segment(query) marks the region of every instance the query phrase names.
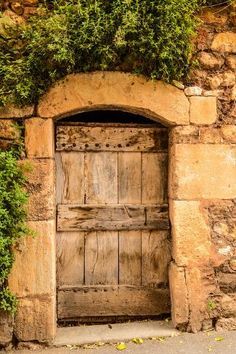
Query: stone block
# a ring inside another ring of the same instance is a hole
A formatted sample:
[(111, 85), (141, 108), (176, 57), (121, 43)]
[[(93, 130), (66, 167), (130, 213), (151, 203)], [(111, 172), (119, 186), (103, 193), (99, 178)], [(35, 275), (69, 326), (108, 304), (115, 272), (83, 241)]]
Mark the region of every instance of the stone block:
[(9, 119), (0, 119), (0, 138), (14, 140), (19, 138), (20, 136), (20, 135), (19, 128), (18, 130), (15, 124), (14, 126), (14, 121)]
[(3, 347), (7, 345), (12, 341), (13, 333), (13, 316), (6, 312), (2, 310), (0, 310), (0, 347), (3, 346)]
[(25, 146), (28, 159), (29, 158), (52, 158), (54, 155), (54, 128), (53, 119), (30, 118), (25, 120)]
[(221, 133), (222, 135), (224, 140), (229, 143), (233, 143), (236, 144), (236, 126), (234, 125), (225, 125), (221, 127)]
[(151, 117), (168, 125), (185, 125), (189, 124), (189, 103), (183, 91), (173, 86), (160, 81), (148, 80), (144, 77), (120, 72), (93, 72), (95, 73), (76, 74), (69, 75), (64, 79), (60, 81), (49, 90), (47, 94), (43, 96), (38, 105), (38, 115), (43, 118), (48, 117), (54, 117), (54, 118), (67, 116), (73, 113), (88, 109), (119, 109), (127, 110), (132, 113), (136, 113)]
[(183, 267), (178, 267), (173, 261), (170, 266), (169, 274), (169, 278), (171, 298), (172, 310), (171, 309), (172, 315), (172, 321), (174, 326), (181, 329), (186, 329), (187, 324), (189, 316), (188, 297), (185, 278), (185, 271)]
[(230, 55), (226, 58), (226, 62), (230, 69), (235, 70), (236, 70), (236, 55), (232, 55), (234, 54)]
[(236, 330), (236, 319), (235, 317), (233, 318), (221, 318), (217, 321), (216, 326), (216, 330), (219, 331), (229, 331)]
[(203, 91), (201, 87), (195, 86), (191, 86), (193, 87), (189, 87), (185, 88), (184, 92), (186, 96), (201, 96), (202, 92)]
[(175, 262), (179, 266), (196, 266), (208, 264), (211, 250), (210, 232), (210, 228), (207, 222), (207, 217), (199, 201), (176, 201), (170, 200), (170, 217), (172, 228), (172, 256)]
[(221, 299), (220, 304), (222, 317), (232, 317), (236, 318), (236, 294), (229, 294), (231, 295), (224, 294)]
[(15, 320), (14, 333), (18, 341), (29, 341), (48, 342), (48, 343), (52, 342), (55, 336), (56, 328), (56, 304), (55, 297), (43, 296), (45, 297), (33, 298), (28, 298), (20, 299), (18, 309)]
[(53, 219), (55, 216), (55, 165), (54, 160), (50, 159), (29, 159), (23, 161), (29, 165), (30, 171), (26, 173), (27, 179), (27, 190), (29, 194), (28, 213), (28, 220), (36, 221)]
[(206, 125), (215, 123), (215, 122), (217, 118), (217, 102), (216, 97), (191, 97), (189, 98), (190, 102), (190, 122), (194, 124), (201, 125)]
[(198, 59), (203, 68), (213, 70), (218, 69), (222, 67), (224, 63), (224, 59), (220, 57), (216, 57), (214, 54), (206, 52), (200, 52), (198, 56)]
[(212, 43), (211, 48), (213, 51), (217, 51), (223, 53), (236, 53), (236, 33), (232, 32), (223, 32), (225, 33), (220, 33), (216, 34), (214, 38)]
[(0, 107), (0, 118), (2, 119), (6, 118), (7, 119), (16, 118), (20, 118), (31, 117), (33, 114), (34, 110), (34, 106), (27, 106), (19, 108), (14, 106), (6, 106), (4, 107)]
[(15, 261), (9, 279), (9, 286), (12, 292), (16, 294), (20, 298), (28, 296), (47, 295), (54, 295), (56, 284), (55, 276), (56, 272), (55, 267), (56, 260), (55, 251), (55, 223), (52, 219), (51, 221), (37, 221), (29, 222), (29, 228), (35, 232), (35, 236), (26, 237), (19, 241), (19, 245), (15, 249)]
[(181, 200), (221, 199), (232, 199), (236, 198), (236, 146), (227, 144), (176, 144), (171, 147), (170, 152), (169, 181), (169, 193), (171, 198)]

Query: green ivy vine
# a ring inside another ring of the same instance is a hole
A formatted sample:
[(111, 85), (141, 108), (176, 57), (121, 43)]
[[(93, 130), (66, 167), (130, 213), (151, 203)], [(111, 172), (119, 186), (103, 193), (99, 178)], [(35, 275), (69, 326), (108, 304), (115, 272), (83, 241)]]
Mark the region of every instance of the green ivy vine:
[[(48, 1), (40, 7), (39, 12), (40, 16), (34, 16), (25, 24), (14, 26), (5, 26), (1, 32), (0, 41), (0, 104), (13, 103), (19, 105), (23, 105), (37, 102), (40, 96), (57, 80), (70, 73), (100, 70), (117, 70), (143, 74), (147, 77), (169, 81), (178, 80), (186, 76), (190, 65), (192, 49), (192, 39), (195, 33), (198, 22), (195, 14), (203, 0), (117, 0), (74, 0), (60, 1)], [(50, 2), (54, 6), (47, 6)]]
[(11, 293), (7, 285), (7, 280), (14, 261), (13, 245), (22, 237), (29, 234), (29, 230), (26, 224), (26, 219), (27, 215), (26, 210), (26, 205), (28, 197), (25, 188), (24, 166), (18, 163), (19, 153), (14, 148), (9, 151), (0, 151), (0, 309), (12, 313), (16, 312), (17, 302), (15, 295)]

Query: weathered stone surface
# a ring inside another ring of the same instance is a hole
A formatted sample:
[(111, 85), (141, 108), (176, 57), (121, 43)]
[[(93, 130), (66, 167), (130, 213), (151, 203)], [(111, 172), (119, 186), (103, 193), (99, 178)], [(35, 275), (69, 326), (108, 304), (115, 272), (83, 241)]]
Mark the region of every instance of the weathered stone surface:
[(19, 304), (18, 310), (16, 316), (14, 329), (14, 333), (16, 337), (19, 341), (29, 341), (50, 342), (54, 339), (55, 335), (56, 327), (56, 308), (55, 297), (44, 296), (39, 298), (28, 298), (20, 299)]
[(7, 312), (0, 310), (0, 347), (8, 345), (12, 340), (13, 332), (13, 319), (12, 315), (8, 314)]
[(225, 145), (217, 144), (178, 144), (171, 147), (170, 156), (170, 166), (169, 189), (170, 196), (175, 199), (195, 200), (206, 199), (232, 199), (236, 197), (236, 147), (233, 145), (223, 144)]
[(216, 34), (214, 38), (212, 43), (211, 48), (213, 51), (217, 51), (223, 53), (236, 53), (236, 33), (232, 32), (223, 32), (225, 33), (220, 33)]
[(209, 319), (209, 316), (207, 307), (209, 295), (215, 291), (216, 287), (214, 276), (214, 272), (212, 268), (203, 268), (196, 267), (192, 268), (186, 268), (186, 281), (188, 292), (189, 306), (190, 310), (189, 323), (189, 330), (195, 333), (201, 330), (203, 324), (206, 319)]
[(232, 294), (228, 295), (227, 294), (223, 295), (221, 300), (220, 303), (221, 309), (221, 313), (222, 317), (232, 317), (236, 318), (236, 294)]
[(236, 126), (234, 125), (226, 125), (221, 127), (221, 133), (224, 139), (225, 140), (230, 143), (236, 143)]
[(29, 226), (36, 234), (34, 237), (30, 236), (21, 240), (19, 244), (15, 249), (15, 261), (9, 279), (9, 286), (13, 293), (20, 297), (43, 295), (54, 295), (56, 283), (55, 276), (55, 223), (52, 219), (51, 221), (39, 221), (29, 222)]
[(210, 228), (206, 221), (207, 216), (199, 201), (178, 201), (170, 200), (170, 217), (172, 228), (172, 256), (178, 266), (195, 266), (207, 264), (209, 260), (211, 248), (210, 233)]
[(207, 8), (206, 8), (201, 12), (200, 16), (204, 23), (211, 25), (220, 25), (222, 26), (226, 24), (227, 20), (227, 12), (220, 10), (222, 11), (212, 11), (211, 9)]
[(203, 90), (201, 90), (203, 89), (197, 86), (192, 86), (194, 87), (187, 87), (184, 91), (186, 96), (201, 96)]
[(21, 136), (20, 135), (19, 128), (18, 130), (15, 124), (14, 126), (14, 122), (13, 120), (5, 119), (7, 120), (0, 119), (0, 138), (12, 140), (17, 139)]
[(147, 80), (143, 77), (119, 72), (96, 72), (94, 73), (69, 75), (63, 80), (59, 82), (53, 87), (49, 91), (41, 100), (38, 107), (38, 113), (40, 117), (54, 117), (54, 118), (66, 116), (87, 109), (120, 109), (149, 116), (162, 122), (168, 125), (174, 125), (178, 124), (185, 125), (189, 123), (189, 102), (183, 92), (175, 87), (160, 81), (155, 81)]
[(217, 321), (216, 326), (216, 330), (219, 331), (232, 330), (236, 330), (236, 318), (221, 318)]
[(11, 106), (8, 106), (4, 107), (0, 107), (0, 118), (8, 118), (6, 119), (15, 118), (19, 118), (30, 117), (33, 115), (34, 107), (32, 106), (30, 106), (19, 108)]
[(200, 125), (203, 124), (212, 124), (216, 121), (217, 117), (217, 111), (216, 98), (214, 97), (190, 97), (190, 122), (196, 124)]
[(188, 299), (188, 295), (186, 285), (185, 275), (185, 271), (183, 267), (177, 267), (173, 261), (170, 266), (169, 275), (170, 291), (171, 295), (172, 313), (172, 321), (174, 326), (182, 329), (186, 329), (188, 322), (189, 314)]
[(203, 68), (213, 70), (218, 69), (222, 67), (224, 63), (224, 59), (220, 57), (216, 57), (214, 54), (206, 52), (200, 52), (198, 56), (198, 59)]
[(222, 272), (218, 274), (218, 282), (221, 290), (225, 293), (231, 293), (235, 292), (236, 294), (236, 274), (234, 273), (224, 273)]
[(221, 85), (223, 81), (223, 79), (222, 75), (213, 75), (215, 76), (210, 76), (207, 80), (211, 90), (217, 90)]
[(28, 159), (29, 158), (52, 158), (54, 155), (54, 128), (53, 119), (30, 118), (25, 120), (25, 146)]
[(233, 70), (236, 70), (236, 55), (230, 55), (226, 58), (226, 62), (229, 67)]
[(28, 181), (27, 182), (27, 190), (30, 196), (29, 201), (28, 210), (28, 220), (40, 221), (41, 220), (48, 220), (53, 218), (55, 213), (55, 171), (54, 160), (46, 159), (32, 159), (30, 160), (24, 160), (24, 164), (25, 163), (29, 164), (30, 170), (27, 174)]
[(222, 80), (223, 78), (221, 85), (223, 87), (230, 87), (234, 86), (236, 79), (235, 73), (231, 71), (225, 71), (222, 75)]
[[(189, 125), (189, 126), (180, 127), (176, 127), (172, 129), (171, 129), (169, 141), (171, 145), (176, 144), (209, 144), (224, 143), (224, 138), (221, 133), (221, 130), (217, 128), (207, 127), (201, 127), (193, 125)], [(226, 142), (230, 142), (227, 139)]]

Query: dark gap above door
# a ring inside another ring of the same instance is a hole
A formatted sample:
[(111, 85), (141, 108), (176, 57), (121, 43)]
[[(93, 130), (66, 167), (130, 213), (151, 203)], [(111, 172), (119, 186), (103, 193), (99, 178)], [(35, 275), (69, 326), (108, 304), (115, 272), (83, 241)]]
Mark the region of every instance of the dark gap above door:
[(140, 115), (121, 111), (113, 110), (98, 110), (92, 111), (82, 112), (78, 114), (62, 119), (57, 122), (57, 125), (61, 125), (73, 123), (97, 123), (120, 124), (132, 124), (147, 125), (151, 125), (156, 127), (160, 127), (164, 128), (165, 127), (161, 124), (148, 118), (146, 118)]

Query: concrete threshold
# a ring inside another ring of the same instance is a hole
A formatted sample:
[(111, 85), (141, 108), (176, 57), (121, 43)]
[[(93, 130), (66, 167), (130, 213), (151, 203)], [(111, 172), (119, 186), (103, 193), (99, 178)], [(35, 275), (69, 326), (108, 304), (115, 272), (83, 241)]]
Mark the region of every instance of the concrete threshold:
[(68, 327), (58, 328), (56, 337), (54, 342), (54, 346), (78, 345), (93, 344), (101, 342), (106, 343), (128, 342), (134, 338), (138, 338), (147, 339), (159, 337), (171, 337), (176, 336), (180, 334), (180, 332), (173, 328), (171, 322), (159, 321), (144, 321), (140, 322), (136, 322), (120, 323), (108, 325), (84, 325), (76, 327)]

